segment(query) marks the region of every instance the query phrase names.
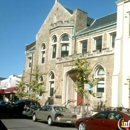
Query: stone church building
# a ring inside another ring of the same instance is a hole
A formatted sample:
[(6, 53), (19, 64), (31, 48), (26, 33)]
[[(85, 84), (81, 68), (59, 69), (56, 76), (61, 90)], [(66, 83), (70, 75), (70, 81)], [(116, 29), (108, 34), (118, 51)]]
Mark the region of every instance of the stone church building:
[(31, 79), (28, 73), (32, 72), (32, 71), (37, 64), (40, 68), (40, 72), (47, 73), (41, 78), (45, 83), (45, 88), (47, 92), (40, 97), (42, 104), (49, 98), (51, 98), (54, 104), (67, 104), (69, 100), (71, 102), (67, 105), (71, 105), (76, 106), (81, 104), (82, 100), (80, 96), (74, 91), (75, 72), (71, 72), (73, 59), (83, 57), (87, 58), (90, 63), (90, 67), (94, 70), (92, 72), (95, 78), (103, 78), (97, 85), (92, 88), (95, 93), (95, 97), (90, 96), (89, 101), (92, 106), (95, 106), (101, 100), (105, 102), (106, 106), (112, 106), (114, 107), (119, 106), (130, 107), (129, 93), (130, 69), (130, 59), (129, 61), (130, 50), (129, 52), (130, 44), (130, 0), (120, 0), (116, 1), (117, 8), (117, 12), (107, 15), (98, 19), (94, 19), (86, 12), (81, 9), (77, 9), (73, 10), (67, 8), (60, 4), (60, 1), (55, 0), (54, 4), (48, 15), (36, 35), (36, 40), (28, 45), (26, 45), (26, 60), (24, 74), (26, 82), (29, 83)]

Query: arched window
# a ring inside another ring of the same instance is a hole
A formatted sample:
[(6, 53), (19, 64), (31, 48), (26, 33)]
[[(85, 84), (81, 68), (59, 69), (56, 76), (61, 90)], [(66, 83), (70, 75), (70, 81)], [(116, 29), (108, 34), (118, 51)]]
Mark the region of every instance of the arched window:
[(105, 81), (104, 82), (105, 72), (102, 66), (98, 66), (95, 72), (95, 78), (97, 78), (101, 79), (97, 84), (97, 86), (96, 89), (97, 87), (96, 92), (99, 93), (104, 93)]
[(54, 81), (55, 77), (53, 72), (50, 73), (49, 81), (50, 87), (50, 91), (49, 95), (51, 98), (54, 94)]
[(43, 42), (41, 49), (41, 63), (44, 63), (45, 61), (45, 53), (46, 47), (44, 43)]
[(63, 35), (61, 42), (61, 57), (65, 57), (69, 55), (69, 42), (70, 44), (69, 38), (67, 34)]
[(102, 79), (98, 82), (97, 87), (97, 92), (104, 92), (104, 75), (105, 73), (103, 68), (101, 67), (100, 66), (98, 70), (97, 71), (97, 75), (96, 73), (97, 77), (97, 78), (101, 78)]
[(43, 76), (41, 76), (40, 79), (41, 82), (43, 82)]
[(69, 41), (68, 35), (66, 34), (62, 37), (62, 41)]
[(52, 40), (52, 58), (56, 58), (56, 54), (57, 46), (57, 38), (54, 34), (54, 36)]

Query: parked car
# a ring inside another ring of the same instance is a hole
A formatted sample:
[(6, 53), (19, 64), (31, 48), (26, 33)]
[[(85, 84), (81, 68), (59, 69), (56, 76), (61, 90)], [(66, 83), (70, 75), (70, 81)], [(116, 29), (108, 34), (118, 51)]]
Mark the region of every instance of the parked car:
[(11, 105), (11, 103), (9, 102), (4, 101), (0, 101), (0, 113), (7, 113)]
[(121, 111), (101, 111), (103, 112), (98, 112), (98, 113), (92, 116), (88, 117), (81, 118), (76, 121), (76, 128), (79, 130), (130, 130), (130, 123), (129, 125), (130, 116), (129, 114)]
[(28, 114), (28, 110), (33, 108), (35, 110), (41, 108), (41, 106), (39, 102), (37, 101), (32, 100), (28, 100), (24, 99), (26, 100), (19, 100), (17, 101), (11, 106), (9, 112), (10, 110), (10, 115), (26, 116), (32, 116), (30, 113), (30, 115)]
[(41, 109), (35, 111), (32, 118), (34, 122), (35, 121), (39, 120), (46, 121), (47, 121), (48, 125), (50, 125), (50, 126), (54, 123), (62, 123), (75, 124), (76, 120), (77, 120), (77, 116), (71, 112), (68, 108), (62, 106), (50, 105), (46, 105), (42, 107), (41, 108)]

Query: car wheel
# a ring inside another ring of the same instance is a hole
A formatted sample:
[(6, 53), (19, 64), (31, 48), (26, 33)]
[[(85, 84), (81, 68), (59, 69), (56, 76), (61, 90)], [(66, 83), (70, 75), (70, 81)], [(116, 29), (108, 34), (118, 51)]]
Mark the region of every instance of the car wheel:
[(36, 115), (35, 113), (32, 117), (33, 121), (36, 122), (37, 120)]
[(88, 130), (86, 128), (86, 124), (84, 122), (80, 122), (79, 127), (78, 125), (78, 130)]
[(48, 125), (51, 126), (53, 124), (52, 117), (49, 116), (47, 120)]

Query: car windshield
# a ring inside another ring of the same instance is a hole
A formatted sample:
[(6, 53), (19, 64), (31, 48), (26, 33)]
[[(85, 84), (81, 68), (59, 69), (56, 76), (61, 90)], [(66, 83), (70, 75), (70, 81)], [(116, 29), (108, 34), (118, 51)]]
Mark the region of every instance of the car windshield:
[(55, 106), (54, 109), (55, 111), (64, 112), (70, 112), (70, 110), (69, 109), (65, 107)]

